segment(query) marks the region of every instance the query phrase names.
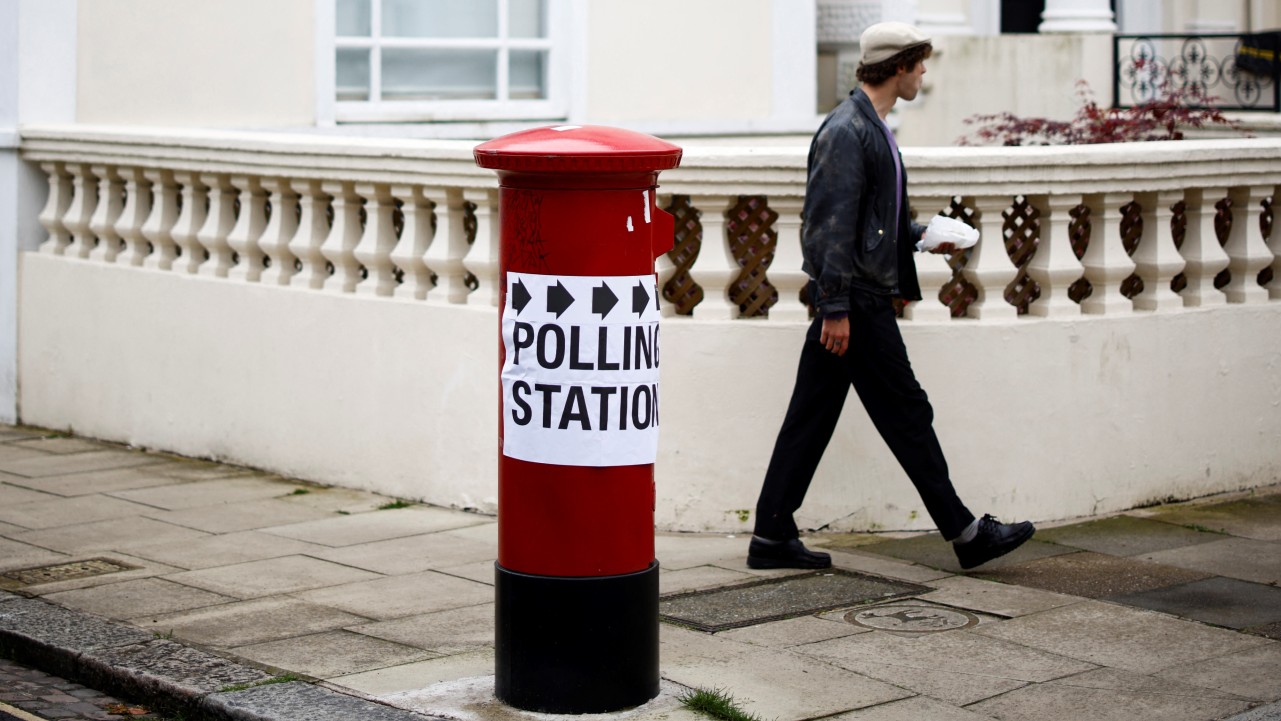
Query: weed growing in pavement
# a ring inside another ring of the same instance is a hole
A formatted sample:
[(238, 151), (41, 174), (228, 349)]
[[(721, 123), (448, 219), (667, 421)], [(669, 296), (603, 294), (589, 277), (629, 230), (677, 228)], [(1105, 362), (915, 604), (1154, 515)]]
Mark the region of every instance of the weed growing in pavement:
[(298, 674), (286, 673), (256, 682), (225, 686), (218, 691), (221, 693), (229, 693), (236, 692), (267, 685), (291, 682), (299, 680)]
[(171, 628), (169, 631), (163, 633), (159, 632), (153, 632), (153, 637), (157, 639), (166, 640), (173, 640), (175, 636), (174, 637), (174, 632)]
[(377, 510), (388, 510), (406, 508), (414, 505), (413, 503), (402, 499), (397, 499), (394, 501), (378, 506)]
[(709, 690), (696, 688), (688, 690), (677, 698), (685, 707), (691, 710), (708, 716), (719, 721), (761, 721), (758, 716), (742, 711), (736, 704), (732, 696), (722, 689), (715, 689)]
[(294, 496), (305, 495), (311, 492), (307, 489), (303, 488), (297, 488), (292, 491), (292, 493), (288, 494)]

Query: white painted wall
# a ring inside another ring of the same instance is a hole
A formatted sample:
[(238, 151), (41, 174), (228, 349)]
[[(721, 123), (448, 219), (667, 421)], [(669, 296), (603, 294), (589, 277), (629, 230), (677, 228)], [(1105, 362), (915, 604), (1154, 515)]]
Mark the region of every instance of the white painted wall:
[(200, 127), (305, 126), (315, 122), (314, 33), (313, 0), (217, 0), (96, 0), (81, 3), (76, 25), (79, 34), (76, 120), (85, 123)]
[[(494, 309), (341, 296), (29, 254), (24, 267), (21, 368), (24, 420), (91, 436), (265, 467), (280, 473), (444, 504), (494, 510), (496, 485), (497, 317)], [(1281, 335), (1281, 302), (1115, 317), (903, 324), (914, 366), (936, 409), (936, 424), (960, 494), (975, 512), (1047, 520), (1124, 509), (1150, 501), (1269, 484), (1281, 480)], [(662, 436), (657, 467), (657, 522), (663, 529), (745, 530), (736, 511), (751, 509), (793, 382), (804, 323), (672, 319), (662, 325)], [(931, 526), (917, 497), (855, 400), (851, 398), (799, 520), (803, 526), (842, 529), (922, 529)]]

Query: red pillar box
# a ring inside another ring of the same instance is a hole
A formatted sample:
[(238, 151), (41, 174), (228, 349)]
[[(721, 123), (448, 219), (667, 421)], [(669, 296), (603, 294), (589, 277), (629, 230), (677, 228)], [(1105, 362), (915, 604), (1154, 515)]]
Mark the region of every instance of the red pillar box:
[(658, 695), (658, 566), (653, 553), (654, 472), (659, 423), (659, 310), (654, 261), (673, 244), (673, 218), (656, 206), (657, 172), (678, 166), (682, 149), (650, 136), (603, 126), (558, 126), (519, 132), (477, 146), (476, 164), (499, 171), (502, 298), (500, 368), (499, 553), (496, 571), (496, 694), (503, 701), (518, 708), (553, 713), (603, 713), (641, 704)]

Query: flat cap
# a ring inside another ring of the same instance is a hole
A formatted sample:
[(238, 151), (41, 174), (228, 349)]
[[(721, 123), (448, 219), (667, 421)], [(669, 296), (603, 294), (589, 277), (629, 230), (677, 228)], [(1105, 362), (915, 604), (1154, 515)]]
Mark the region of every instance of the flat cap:
[(930, 43), (931, 39), (914, 26), (899, 22), (882, 22), (870, 26), (861, 34), (860, 43), (862, 51), (861, 64), (872, 65), (882, 62), (907, 49)]

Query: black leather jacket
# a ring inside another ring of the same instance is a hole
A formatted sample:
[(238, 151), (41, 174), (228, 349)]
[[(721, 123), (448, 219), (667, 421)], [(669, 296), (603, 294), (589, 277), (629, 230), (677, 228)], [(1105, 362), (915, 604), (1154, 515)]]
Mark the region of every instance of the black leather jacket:
[(811, 299), (822, 316), (850, 310), (849, 292), (856, 287), (878, 293), (897, 295), (910, 301), (922, 298), (912, 255), (925, 227), (910, 221), (904, 169), (902, 202), (897, 218), (894, 213), (896, 198), (894, 157), (870, 98), (859, 88), (829, 114), (814, 137), (808, 157), (808, 175), (801, 236), (804, 271), (818, 284), (816, 298), (811, 284)]

